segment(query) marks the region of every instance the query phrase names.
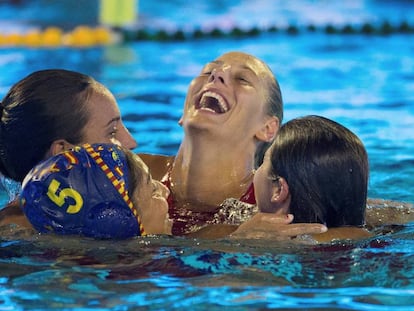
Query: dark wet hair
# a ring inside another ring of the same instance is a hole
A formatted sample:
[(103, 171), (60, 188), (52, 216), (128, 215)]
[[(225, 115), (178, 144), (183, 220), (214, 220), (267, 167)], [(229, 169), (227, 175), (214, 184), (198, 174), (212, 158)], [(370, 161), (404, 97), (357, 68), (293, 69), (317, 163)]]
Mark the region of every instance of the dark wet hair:
[(91, 95), (93, 88), (97, 83), (92, 77), (76, 72), (59, 69), (52, 69), (34, 72), (14, 85), (2, 100), (0, 111), (1, 115), (0, 130), (0, 172), (5, 176), (21, 182), (32, 167), (45, 157), (53, 141), (60, 139), (64, 139), (73, 144), (81, 143), (84, 128), (89, 118), (86, 103)]
[[(261, 61), (264, 66), (269, 70), (270, 74), (268, 81), (268, 96), (266, 105), (267, 109), (266, 113), (270, 116), (274, 116), (278, 118), (280, 124), (282, 124), (283, 118), (283, 102), (282, 95), (279, 84), (275, 76), (269, 66), (265, 62)], [(270, 146), (273, 142), (264, 142), (262, 141), (258, 143), (255, 155), (255, 167), (257, 168), (262, 164), (265, 152)]]
[(282, 124), (283, 118), (283, 102), (282, 95), (279, 84), (275, 76), (270, 68), (267, 64), (263, 63), (268, 69), (270, 71), (271, 75), (269, 82), (268, 89), (269, 92), (267, 106), (267, 114), (271, 116), (275, 116), (279, 119), (279, 123)]
[(316, 223), (325, 223), (328, 227), (335, 227), (348, 225), (359, 226), (364, 224), (364, 219), (367, 195), (369, 165), (367, 153), (364, 146), (358, 137), (344, 126), (325, 118), (317, 116), (308, 116), (289, 121), (282, 126), (271, 148), (271, 177), (277, 181), (278, 176), (285, 178), (288, 184), (291, 195), (290, 213), (294, 214), (294, 222)]
[(144, 182), (144, 178), (142, 173), (144, 169), (143, 163), (140, 159), (138, 155), (134, 153), (130, 150), (124, 147), (120, 146), (118, 147), (123, 151), (125, 155), (128, 168), (128, 186), (130, 198), (134, 197), (136, 193), (138, 193), (141, 186)]

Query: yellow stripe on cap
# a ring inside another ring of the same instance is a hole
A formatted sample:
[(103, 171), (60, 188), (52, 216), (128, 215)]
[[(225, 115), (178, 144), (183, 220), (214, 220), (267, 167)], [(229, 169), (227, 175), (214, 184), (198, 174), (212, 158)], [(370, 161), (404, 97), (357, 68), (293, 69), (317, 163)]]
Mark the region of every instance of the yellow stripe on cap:
[[(99, 153), (94, 150), (90, 144), (85, 144), (84, 147), (87, 152), (98, 165), (102, 170), (115, 188), (120, 194), (122, 198), (130, 209), (133, 214), (136, 218), (138, 222), (141, 236), (146, 235), (140, 218), (138, 212), (129, 196), (128, 192), (125, 188), (125, 183), (117, 179), (115, 175), (101, 157)], [(116, 166), (115, 169), (120, 169)]]

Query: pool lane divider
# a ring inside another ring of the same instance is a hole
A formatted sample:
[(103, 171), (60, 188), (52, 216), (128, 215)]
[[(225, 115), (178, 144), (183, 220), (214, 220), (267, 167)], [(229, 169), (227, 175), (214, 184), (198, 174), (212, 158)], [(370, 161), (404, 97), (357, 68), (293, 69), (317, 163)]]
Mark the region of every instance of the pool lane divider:
[(23, 32), (0, 33), (0, 47), (31, 47), (35, 48), (42, 47), (59, 47), (63, 46), (78, 47), (90, 47), (108, 45), (116, 43), (122, 40), (122, 36), (116, 32), (106, 27), (101, 26), (93, 27), (85, 26), (81, 25), (76, 27), (70, 31), (65, 31), (58, 27), (48, 27), (43, 30), (33, 29)]
[(386, 21), (381, 24), (376, 26), (372, 24), (368, 23), (358, 26), (350, 25), (339, 26), (327, 25), (320, 27), (312, 25), (304, 26), (300, 27), (293, 25), (281, 28), (274, 26), (263, 29), (264, 28), (253, 27), (249, 29), (244, 29), (236, 27), (226, 31), (218, 28), (214, 28), (208, 31), (204, 31), (197, 29), (191, 32), (179, 30), (171, 31), (162, 29), (158, 30), (135, 29), (118, 27), (106, 27), (102, 26), (92, 27), (81, 25), (70, 31), (64, 31), (60, 28), (56, 27), (48, 27), (43, 30), (36, 29), (21, 33), (0, 33), (0, 47), (31, 47), (35, 48), (42, 47), (58, 47), (65, 46), (78, 48), (89, 47), (102, 46), (125, 42), (142, 41), (182, 41), (208, 39), (233, 38), (245, 38), (258, 36), (266, 33), (271, 34), (281, 33), (293, 36), (305, 33), (320, 33), (330, 35), (362, 35), (373, 36), (410, 35), (414, 35), (414, 26), (405, 21), (402, 22), (398, 25), (393, 25)]
[(358, 26), (352, 25), (336, 26), (328, 24), (324, 26), (318, 27), (314, 25), (302, 26), (291, 25), (282, 28), (275, 26), (264, 28), (253, 27), (248, 29), (244, 29), (236, 27), (226, 31), (219, 28), (215, 28), (205, 31), (197, 29), (192, 32), (187, 32), (180, 30), (172, 31), (162, 30), (149, 30), (141, 29), (137, 30), (123, 29), (118, 29), (122, 35), (124, 41), (180, 41), (200, 39), (238, 38), (245, 38), (257, 36), (268, 33), (277, 33), (291, 35), (299, 35), (305, 33), (323, 33), (329, 35), (359, 35), (386, 36), (399, 34), (408, 35), (414, 34), (414, 26), (405, 21), (396, 26), (391, 25), (389, 22), (384, 22), (378, 26), (368, 23)]

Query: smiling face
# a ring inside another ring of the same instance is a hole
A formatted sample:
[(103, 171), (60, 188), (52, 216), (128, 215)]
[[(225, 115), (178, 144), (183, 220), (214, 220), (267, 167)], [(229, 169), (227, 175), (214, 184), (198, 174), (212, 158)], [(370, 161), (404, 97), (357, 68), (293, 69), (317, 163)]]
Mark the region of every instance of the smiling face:
[(254, 137), (256, 132), (262, 127), (268, 117), (266, 112), (269, 95), (268, 88), (273, 75), (266, 65), (256, 58), (248, 54), (237, 52), (230, 52), (207, 64), (196, 78), (191, 82), (186, 99), (182, 124), (186, 130), (198, 129), (212, 131), (216, 137), (225, 137), (227, 142), (232, 139), (237, 143), (244, 137)]
[(138, 145), (127, 129), (122, 121), (119, 109), (114, 96), (105, 88), (98, 83), (92, 92), (87, 104), (88, 113), (90, 117), (84, 129), (83, 136), (83, 143), (88, 143), (92, 144), (97, 143), (112, 143), (123, 146), (128, 149), (133, 149)]

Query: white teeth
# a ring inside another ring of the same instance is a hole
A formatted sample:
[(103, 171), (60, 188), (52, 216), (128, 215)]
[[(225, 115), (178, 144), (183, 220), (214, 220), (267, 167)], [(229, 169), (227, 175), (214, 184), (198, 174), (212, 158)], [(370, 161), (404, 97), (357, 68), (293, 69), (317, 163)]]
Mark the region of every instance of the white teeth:
[(224, 99), (222, 96), (214, 92), (208, 91), (204, 93), (200, 101), (200, 108), (207, 109), (213, 111), (215, 111), (214, 110), (210, 108), (208, 102), (207, 97), (214, 98), (216, 99), (222, 113), (228, 112), (229, 108)]

